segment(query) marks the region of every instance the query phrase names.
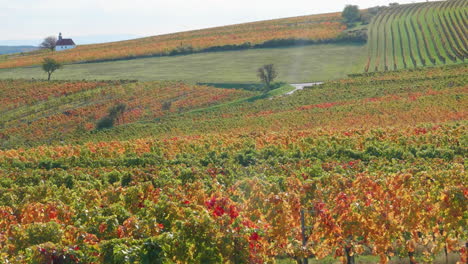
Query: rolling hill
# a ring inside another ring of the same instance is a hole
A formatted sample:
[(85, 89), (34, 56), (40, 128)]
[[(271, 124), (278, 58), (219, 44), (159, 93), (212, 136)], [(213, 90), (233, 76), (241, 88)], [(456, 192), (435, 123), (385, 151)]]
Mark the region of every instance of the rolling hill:
[(267, 43), (272, 46), (282, 44), (274, 42), (281, 39), (289, 43), (293, 39), (311, 42), (319, 42), (335, 41), (346, 27), (341, 21), (341, 13), (334, 13), (330, 14), (315, 15), (257, 22), (214, 28), (157, 36), (117, 42), (91, 45), (80, 45), (76, 49), (55, 53), (45, 53), (26, 55), (5, 56), (0, 58), (0, 68), (7, 68), (28, 66), (40, 64), (43, 58), (51, 57), (61, 62), (70, 63), (89, 61), (101, 61), (152, 56), (161, 56), (173, 54), (185, 54), (200, 51), (217, 51), (248, 48)]
[(369, 31), (369, 56), (365, 71), (382, 71), (429, 66), (443, 65), (464, 62), (468, 55), (468, 2), (464, 0), (453, 0), (449, 1), (422, 3), (389, 7), (373, 19)]
[[(467, 81), (467, 68), (465, 64), (456, 67), (444, 68), (436, 68), (412, 72), (398, 72), (372, 76), (360, 75), (356, 77), (329, 82), (317, 88), (313, 88), (282, 98), (271, 100), (251, 100), (231, 104), (229, 100), (252, 97), (258, 94), (239, 90), (234, 90), (183, 84), (176, 82), (133, 82), (120, 84), (120, 81), (57, 81), (50, 83), (42, 81), (8, 80), (2, 81), (3, 112), (1, 117), (3, 122), (2, 134), (4, 146), (14, 146), (18, 144), (34, 144), (70, 139), (74, 142), (78, 140), (121, 139), (148, 137), (155, 135), (170, 135), (203, 134), (207, 131), (225, 133), (232, 130), (250, 132), (260, 129), (267, 130), (301, 129), (309, 126), (326, 127), (369, 126), (390, 125), (396, 117), (391, 116), (401, 115), (403, 122), (436, 122), (460, 115), (464, 117), (466, 113), (463, 109), (455, 110), (465, 102), (464, 93)], [(129, 116), (122, 125), (106, 132), (93, 133), (96, 122), (107, 113), (108, 108), (120, 102), (127, 103)], [(162, 111), (162, 102), (168, 100), (173, 101), (171, 111)], [(418, 112), (429, 111), (427, 107), (432, 108), (431, 115), (418, 116)], [(204, 107), (224, 103), (221, 108), (208, 107), (204, 112)], [(437, 112), (435, 106), (429, 106), (439, 97)], [(414, 98), (418, 103), (418, 107), (412, 108)], [(378, 105), (386, 108), (381, 110), (373, 108)], [(458, 114), (449, 114), (453, 108)], [(370, 114), (374, 118), (368, 119), (364, 117)], [(396, 113), (391, 112), (394, 105)], [(425, 100), (416, 100), (422, 96)], [(383, 114), (382, 118), (378, 118), (378, 114)]]

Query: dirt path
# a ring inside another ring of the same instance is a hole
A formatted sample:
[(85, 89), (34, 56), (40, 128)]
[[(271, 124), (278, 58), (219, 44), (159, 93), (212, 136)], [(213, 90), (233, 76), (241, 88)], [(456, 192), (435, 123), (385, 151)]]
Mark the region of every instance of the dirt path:
[(299, 90), (301, 90), (305, 88), (305, 87), (309, 87), (322, 84), (324, 82), (318, 82), (314, 83), (306, 83), (294, 84), (290, 84), (296, 88), (294, 90), (287, 93), (286, 94), (286, 95), (290, 95)]

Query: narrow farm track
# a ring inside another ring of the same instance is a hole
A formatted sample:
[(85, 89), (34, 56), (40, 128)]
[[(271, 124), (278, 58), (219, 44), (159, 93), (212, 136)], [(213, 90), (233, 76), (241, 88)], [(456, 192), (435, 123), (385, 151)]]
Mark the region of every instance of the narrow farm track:
[(323, 82), (318, 82), (314, 83), (307, 83), (293, 84), (289, 84), (294, 87), (296, 88), (292, 91), (286, 93), (286, 95), (290, 95), (300, 90), (302, 90), (307, 87), (310, 87), (318, 85), (323, 84)]
[(468, 19), (467, 15), (468, 1), (464, 0), (451, 0), (453, 1), (430, 2), (395, 6), (387, 8), (374, 17), (369, 27), (369, 56), (365, 68), (365, 72), (395, 70), (406, 68), (416, 68), (420, 67), (444, 65), (458, 63), (463, 63), (468, 55)]

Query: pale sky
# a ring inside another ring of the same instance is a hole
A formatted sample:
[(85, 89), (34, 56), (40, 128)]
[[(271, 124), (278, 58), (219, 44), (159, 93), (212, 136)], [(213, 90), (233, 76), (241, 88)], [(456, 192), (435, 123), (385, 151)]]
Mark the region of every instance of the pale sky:
[(218, 26), (278, 18), (340, 11), (348, 4), (355, 4), (361, 8), (365, 8), (378, 5), (387, 5), (392, 2), (407, 3), (417, 2), (413, 0), (0, 0), (0, 20), (3, 24), (0, 28), (0, 40), (18, 40), (39, 39), (62, 32), (65, 37), (72, 37), (102, 35), (124, 35), (147, 36)]

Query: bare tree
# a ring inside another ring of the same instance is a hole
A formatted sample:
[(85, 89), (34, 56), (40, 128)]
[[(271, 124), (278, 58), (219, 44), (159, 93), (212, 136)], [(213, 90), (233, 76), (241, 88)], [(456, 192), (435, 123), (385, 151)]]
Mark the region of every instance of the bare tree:
[(53, 51), (54, 50), (56, 46), (57, 38), (54, 36), (48, 36), (50, 37), (46, 37), (40, 45), (41, 48), (45, 49), (49, 49)]
[(51, 75), (54, 71), (63, 67), (62, 64), (51, 58), (45, 58), (42, 63), (42, 68), (48, 75), (48, 81), (50, 81)]
[(267, 91), (271, 86), (271, 85), (274, 80), (278, 75), (278, 74), (273, 64), (268, 64), (270, 65), (265, 65), (257, 70), (257, 75), (264, 84), (265, 82), (266, 88)]

